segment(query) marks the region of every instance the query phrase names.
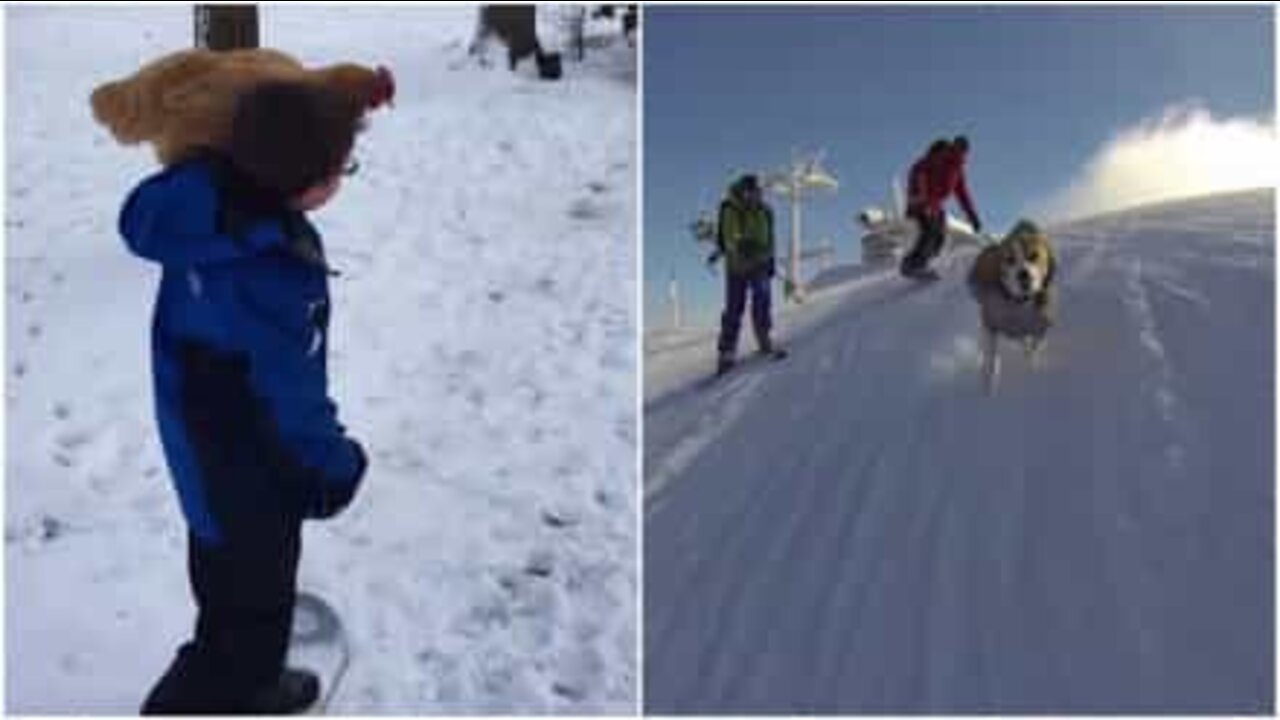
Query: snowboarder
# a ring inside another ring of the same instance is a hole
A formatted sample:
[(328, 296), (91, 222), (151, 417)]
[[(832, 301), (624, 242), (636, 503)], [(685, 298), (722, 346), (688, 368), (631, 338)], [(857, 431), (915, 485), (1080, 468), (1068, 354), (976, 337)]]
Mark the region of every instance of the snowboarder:
[(193, 639), (186, 643), (143, 703), (143, 714), (243, 713), (266, 714), (298, 712), (314, 703), (320, 682), (312, 672), (285, 667), (295, 601), (302, 519), (331, 517), (350, 503), (364, 475), (368, 460), (360, 444), (346, 435), (327, 390), (328, 274), (319, 234), (304, 214), (330, 201), (351, 168), (349, 157), (360, 122), (360, 107), (316, 85), (273, 82), (259, 86), (239, 99), (226, 153), (209, 152), (147, 178), (131, 192), (122, 209), (118, 226), (131, 252), (162, 265), (151, 335), (155, 407), (163, 449), (188, 527), (188, 573), (197, 611)]
[(752, 322), (759, 351), (767, 355), (781, 355), (771, 342), (771, 285), (775, 272), (773, 214), (764, 200), (756, 175), (745, 174), (729, 187), (727, 196), (721, 203), (718, 220), (718, 243), (724, 259), (726, 286), (726, 298), (718, 344), (718, 373), (726, 372), (734, 365), (741, 320), (750, 294)]
[(936, 272), (927, 266), (942, 250), (946, 236), (945, 201), (954, 194), (962, 205), (975, 234), (981, 232), (981, 224), (968, 190), (964, 168), (970, 143), (965, 136), (958, 136), (951, 141), (937, 140), (932, 144), (925, 156), (915, 162), (909, 172), (907, 215), (918, 223), (919, 233), (913, 247), (902, 259), (900, 269), (902, 276), (927, 279), (936, 277)]

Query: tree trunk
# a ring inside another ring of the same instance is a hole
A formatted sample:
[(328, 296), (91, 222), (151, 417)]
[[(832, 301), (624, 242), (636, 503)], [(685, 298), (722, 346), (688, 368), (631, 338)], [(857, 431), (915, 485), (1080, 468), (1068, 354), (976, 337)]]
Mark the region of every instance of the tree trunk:
[(195, 46), (215, 50), (228, 50), (238, 48), (254, 48), (259, 46), (259, 34), (258, 11), (256, 5), (211, 5), (204, 4), (195, 6)]

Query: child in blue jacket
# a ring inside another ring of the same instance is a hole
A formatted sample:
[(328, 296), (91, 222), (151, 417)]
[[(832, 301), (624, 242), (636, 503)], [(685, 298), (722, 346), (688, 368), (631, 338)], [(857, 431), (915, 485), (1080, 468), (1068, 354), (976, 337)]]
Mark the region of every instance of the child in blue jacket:
[(323, 88), (293, 83), (270, 83), (247, 93), (238, 104), (227, 151), (205, 153), (145, 179), (126, 199), (118, 225), (131, 252), (162, 265), (151, 336), (156, 413), (164, 452), (189, 530), (188, 573), (198, 613), (194, 633), (146, 699), (143, 713), (289, 713), (307, 708), (319, 694), (319, 680), (308, 671), (284, 668), (294, 605), (302, 519), (331, 517), (350, 503), (368, 464), (361, 446), (345, 434), (327, 390), (328, 274), (321, 238), (304, 214), (325, 204), (337, 191), (361, 122), (361, 108)]

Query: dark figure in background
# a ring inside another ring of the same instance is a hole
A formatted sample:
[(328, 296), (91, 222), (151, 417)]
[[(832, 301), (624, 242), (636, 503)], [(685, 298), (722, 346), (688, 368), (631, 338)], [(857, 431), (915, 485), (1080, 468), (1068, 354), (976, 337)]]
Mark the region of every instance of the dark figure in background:
[(629, 42), (634, 40), (634, 35), (638, 25), (638, 5), (633, 3), (620, 5), (606, 4), (597, 6), (590, 15), (594, 18), (601, 18), (612, 19), (620, 14), (622, 32)]
[(959, 200), (975, 232), (981, 233), (981, 224), (967, 188), (965, 167), (969, 145), (967, 137), (959, 136), (952, 141), (936, 140), (925, 155), (914, 163), (909, 174), (907, 216), (917, 221), (920, 231), (914, 246), (902, 259), (900, 268), (902, 276), (927, 278), (936, 277), (936, 272), (927, 266), (942, 250), (946, 236), (945, 202), (954, 194)]
[(509, 69), (514, 71), (520, 61), (532, 55), (537, 63), (539, 77), (550, 80), (561, 78), (562, 70), (559, 53), (544, 53), (537, 35), (536, 26), (537, 5), (483, 5), (480, 9), (476, 35), (469, 49), (469, 54), (476, 55), (489, 38), (497, 36), (507, 48)]

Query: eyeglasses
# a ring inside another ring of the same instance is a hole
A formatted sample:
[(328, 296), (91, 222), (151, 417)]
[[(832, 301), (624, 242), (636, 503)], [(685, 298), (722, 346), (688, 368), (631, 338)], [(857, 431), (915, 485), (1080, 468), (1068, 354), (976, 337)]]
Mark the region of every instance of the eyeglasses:
[(350, 158), (343, 166), (341, 172), (345, 176), (353, 176), (360, 170), (360, 164), (358, 160), (354, 158)]

